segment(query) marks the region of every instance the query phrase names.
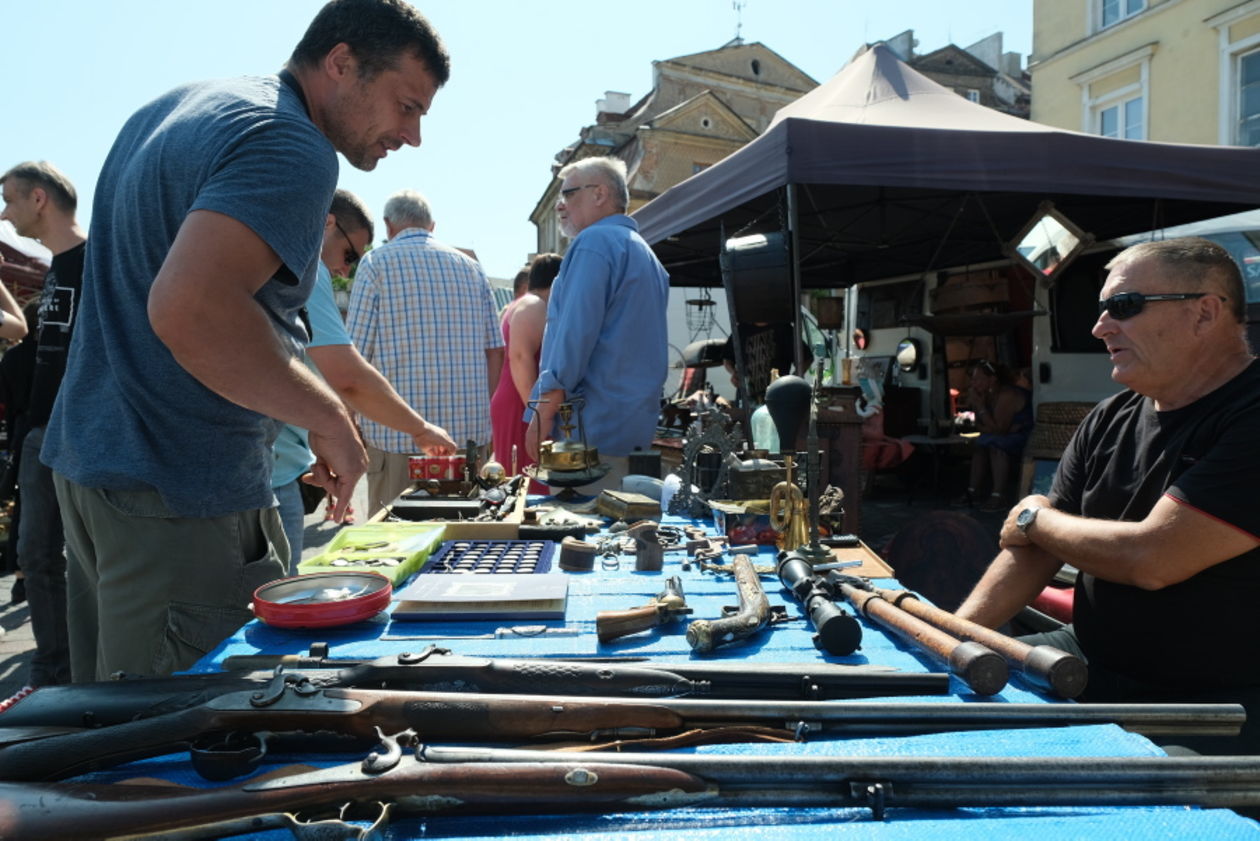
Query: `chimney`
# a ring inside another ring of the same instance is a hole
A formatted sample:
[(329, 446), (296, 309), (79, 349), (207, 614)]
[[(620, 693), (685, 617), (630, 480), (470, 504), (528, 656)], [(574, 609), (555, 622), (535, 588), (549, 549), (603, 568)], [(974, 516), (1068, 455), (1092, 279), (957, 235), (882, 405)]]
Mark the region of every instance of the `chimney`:
[(597, 115), (597, 122), (603, 122), (603, 117), (624, 115), (630, 107), (630, 94), (616, 91), (606, 91), (604, 97), (596, 101)]

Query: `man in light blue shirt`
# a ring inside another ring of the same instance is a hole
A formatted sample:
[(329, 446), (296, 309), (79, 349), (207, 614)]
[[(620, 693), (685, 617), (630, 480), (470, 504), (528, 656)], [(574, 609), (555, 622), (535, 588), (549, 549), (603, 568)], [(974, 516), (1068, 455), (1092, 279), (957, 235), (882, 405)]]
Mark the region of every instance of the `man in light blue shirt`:
[(532, 419), (526, 442), (533, 456), (540, 427), (546, 437), (555, 437), (554, 421), (560, 402), (577, 401), (586, 444), (599, 450), (600, 459), (613, 467), (604, 479), (583, 489), (619, 488), (631, 452), (649, 447), (655, 434), (663, 385), (667, 374), (667, 327), (668, 275), (638, 231), (636, 222), (625, 214), (629, 198), (624, 162), (614, 158), (592, 157), (569, 164), (559, 172), (562, 184), (556, 207), (562, 231), (572, 239), (550, 297), (538, 378), (531, 399), (543, 401)]

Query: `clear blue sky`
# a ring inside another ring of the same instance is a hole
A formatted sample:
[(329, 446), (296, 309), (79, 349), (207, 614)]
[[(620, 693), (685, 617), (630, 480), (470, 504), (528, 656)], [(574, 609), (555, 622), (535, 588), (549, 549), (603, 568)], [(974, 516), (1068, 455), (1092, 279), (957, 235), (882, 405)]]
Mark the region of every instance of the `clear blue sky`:
[[(628, 92), (635, 101), (651, 88), (652, 61), (717, 48), (736, 35), (737, 15), (730, 0), (639, 0), (630, 4), (582, 4), (535, 0), (421, 0), (416, 4), (442, 33), (452, 57), (452, 77), (422, 124), (423, 145), (394, 153), (370, 174), (342, 164), (341, 185), (361, 195), (378, 217), (389, 194), (407, 187), (425, 192), (433, 207), (440, 239), (475, 249), (491, 277), (510, 278), (536, 245), (528, 216), (548, 183), (553, 156), (595, 118), (595, 102), (608, 90)], [(190, 80), (274, 72), (279, 68), (322, 3), (318, 0), (0, 0), (0, 20), (5, 36), (0, 58), (6, 120), (0, 123), (0, 172), (23, 159), (48, 159), (68, 173), (80, 192), (80, 222), (88, 223), (96, 175), (121, 124), (139, 106), (173, 86)], [(963, 47), (1001, 30), (1006, 51), (1031, 52), (1031, 0), (747, 0), (742, 11), (742, 38), (765, 44), (821, 83), (840, 69), (861, 45), (913, 28), (922, 53), (954, 42)]]

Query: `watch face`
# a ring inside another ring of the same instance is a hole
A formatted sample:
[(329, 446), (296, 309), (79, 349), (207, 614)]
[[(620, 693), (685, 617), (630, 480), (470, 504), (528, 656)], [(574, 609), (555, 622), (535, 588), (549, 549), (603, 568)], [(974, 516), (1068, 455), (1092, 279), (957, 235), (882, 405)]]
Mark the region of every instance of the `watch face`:
[(1017, 515), (1016, 522), (1017, 527), (1023, 532), (1031, 525), (1035, 518), (1038, 509), (1034, 508), (1025, 508)]

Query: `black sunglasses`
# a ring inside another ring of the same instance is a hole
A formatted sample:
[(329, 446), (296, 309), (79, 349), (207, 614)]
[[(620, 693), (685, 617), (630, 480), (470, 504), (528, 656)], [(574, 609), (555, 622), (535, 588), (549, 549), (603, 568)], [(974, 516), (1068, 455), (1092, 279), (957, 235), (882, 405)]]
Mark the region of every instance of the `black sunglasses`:
[(346, 231), (339, 222), (334, 219), (334, 223), (346, 242), (347, 247), (344, 253), (346, 264), (353, 267), (358, 262), (362, 255), (358, 252)]
[(1098, 310), (1100, 317), (1105, 311), (1115, 320), (1125, 320), (1131, 318), (1141, 313), (1148, 302), (1171, 301), (1197, 299), (1209, 294), (1203, 292), (1189, 293), (1144, 294), (1137, 292), (1126, 292), (1117, 294), (1098, 302)]

